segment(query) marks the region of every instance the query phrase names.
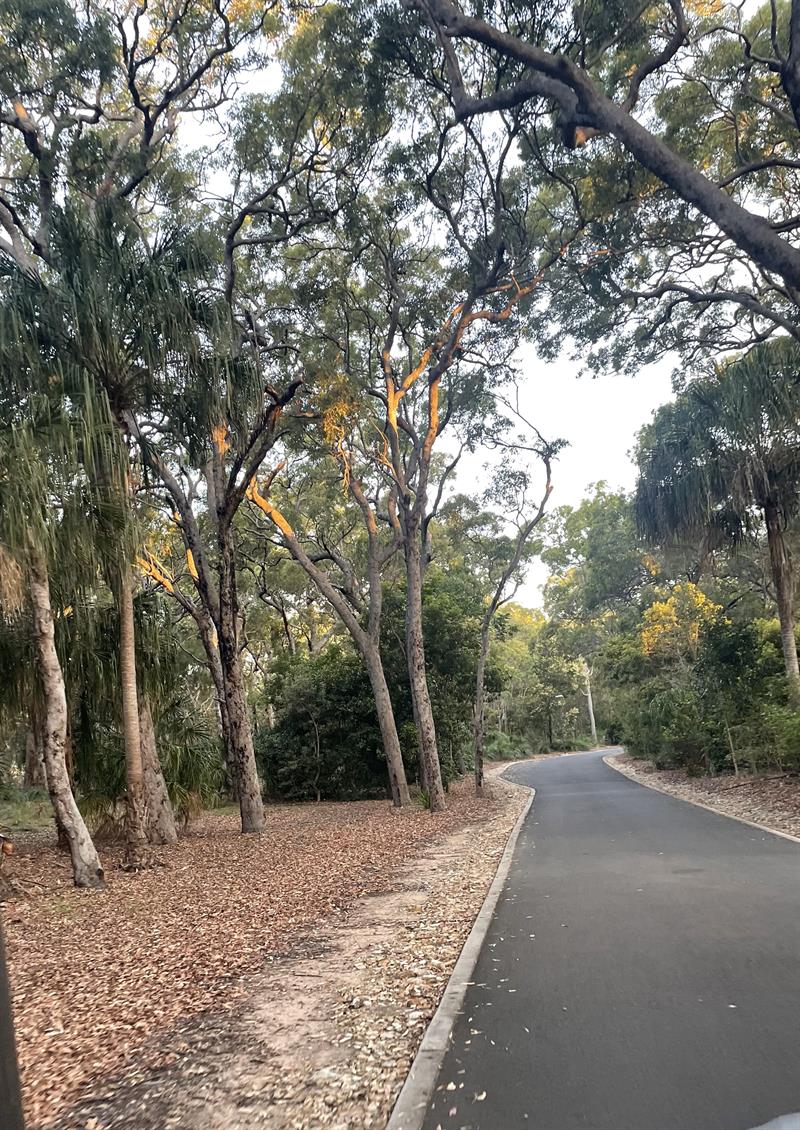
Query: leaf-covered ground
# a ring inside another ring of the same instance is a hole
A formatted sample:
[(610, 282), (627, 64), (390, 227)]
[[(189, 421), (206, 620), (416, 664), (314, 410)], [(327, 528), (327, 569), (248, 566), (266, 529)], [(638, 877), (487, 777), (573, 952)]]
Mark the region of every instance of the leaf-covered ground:
[(70, 885), (68, 861), (39, 840), (13, 857), (15, 880), (27, 893), (4, 907), (26, 1110), (30, 1128), (42, 1127), (109, 1079), (133, 1067), (141, 1071), (154, 1037), (166, 1035), (177, 1022), (203, 1013), (233, 1010), (246, 991), (247, 977), (337, 916), (363, 894), (387, 890), (401, 865), (431, 842), (485, 816), (487, 802), (476, 800), (467, 781), (452, 790), (448, 812), (433, 816), (421, 810), (398, 814), (382, 802), (271, 807), (268, 811), (268, 829), (262, 837), (241, 837), (234, 812), (209, 813), (174, 847), (160, 850), (157, 867), (136, 876), (118, 871), (112, 854), (104, 857), (110, 884), (104, 893), (78, 892)]
[(244, 993), (231, 1011), (210, 1010), (153, 1037), (139, 1062), (107, 1081), (55, 1123), (55, 1130), (361, 1130), (382, 1130), (428, 1023), (490, 883), (512, 825), (530, 793), (521, 787), (491, 781), (477, 818), (422, 844), (395, 870), (389, 890), (358, 899), (347, 911), (328, 917), (299, 944), (244, 979)]
[(706, 804), (722, 813), (751, 820), (768, 828), (800, 837), (800, 776), (794, 775), (767, 776), (727, 775), (712, 777), (689, 777), (684, 770), (656, 770), (648, 763), (623, 754), (608, 758), (617, 767), (633, 779), (652, 785), (672, 795)]

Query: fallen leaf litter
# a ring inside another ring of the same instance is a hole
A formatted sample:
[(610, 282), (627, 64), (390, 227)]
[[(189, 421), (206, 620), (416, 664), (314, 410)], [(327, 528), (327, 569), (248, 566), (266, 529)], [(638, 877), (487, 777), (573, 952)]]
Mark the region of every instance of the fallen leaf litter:
[[(68, 861), (40, 841), (17, 852), (16, 872), (24, 889), (33, 893), (4, 907), (28, 1126), (112, 1130), (179, 1127), (382, 1128), (480, 904), (527, 790), (491, 781), (483, 802), (464, 781), (452, 789), (449, 811), (436, 817), (421, 811), (398, 814), (381, 801), (270, 808), (264, 837), (239, 836), (234, 813), (209, 813), (175, 847), (161, 850), (164, 866), (133, 876), (115, 869), (112, 855), (104, 859), (111, 882), (104, 895), (77, 891), (70, 886)], [(390, 920), (369, 922), (370, 905), (386, 897)], [(336, 948), (344, 953), (336, 973)]]

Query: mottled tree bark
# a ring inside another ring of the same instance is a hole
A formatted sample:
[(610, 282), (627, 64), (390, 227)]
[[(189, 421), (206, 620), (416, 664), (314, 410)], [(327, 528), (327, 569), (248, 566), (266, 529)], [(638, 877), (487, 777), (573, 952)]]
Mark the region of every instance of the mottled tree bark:
[(253, 484), (248, 496), (269, 518), (280, 531), (287, 548), (340, 618), (347, 629), (366, 666), (375, 703), (388, 770), (393, 803), (398, 808), (411, 803), (391, 698), (383, 668), (379, 645), (382, 598), (380, 571), (380, 556), (374, 517), (356, 480), (351, 480), (351, 488), (364, 513), (369, 537), (369, 629), (365, 631), (351, 605), (340, 590), (333, 585), (328, 575), (310, 558), (285, 518)]
[(403, 807), (410, 804), (410, 797), (391, 698), (378, 647), (365, 643), (361, 650), (367, 668), (376, 708), (384, 751), (386, 757), (392, 798), (395, 807)]
[(422, 614), (422, 584), (421, 551), (418, 539), (413, 536), (405, 545), (407, 587), (406, 632), (407, 659), (411, 692), (418, 729), (422, 773), (431, 811), (444, 811), (446, 804), (437, 745), (435, 725), (427, 681)]
[(218, 534), (221, 560), (220, 571), (218, 645), (223, 677), (230, 749), (230, 764), (234, 776), (243, 833), (258, 833), (264, 829), (264, 814), (260, 783), (257, 770), (239, 650), (237, 618), (238, 608), (232, 529), (222, 526)]
[(26, 734), (25, 751), (25, 760), (23, 781), (24, 787), (42, 787), (46, 785), (42, 745), (41, 740), (41, 727), (32, 721), (31, 727)]
[(152, 844), (171, 844), (177, 842), (178, 836), (174, 815), (158, 754), (155, 732), (150, 705), (146, 695), (142, 694), (139, 698), (139, 724), (143, 774), (143, 787), (145, 811), (145, 824), (147, 839)]
[(44, 716), (42, 730), (43, 753), (46, 781), (58, 827), (62, 828), (69, 844), (75, 886), (101, 889), (104, 885), (104, 873), (94, 846), (71, 789), (65, 758), (67, 727), (67, 703), (63, 674), (55, 645), (55, 635), (47, 567), (43, 558), (33, 554), (30, 562), (29, 587), (33, 617), (35, 651), (44, 695)]

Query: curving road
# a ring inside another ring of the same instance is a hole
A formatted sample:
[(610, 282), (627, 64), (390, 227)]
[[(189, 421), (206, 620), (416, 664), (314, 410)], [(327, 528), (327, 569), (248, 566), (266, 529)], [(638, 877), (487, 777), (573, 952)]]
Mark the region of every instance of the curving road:
[[(518, 841), (511, 870), (451, 1040), (424, 1125), (425, 1130), (717, 1130), (749, 1130), (800, 1109), (800, 846), (645, 788), (606, 766), (598, 752), (514, 766), (506, 776), (537, 788), (536, 799)], [(779, 1128), (800, 1127), (800, 1117), (780, 1121)]]

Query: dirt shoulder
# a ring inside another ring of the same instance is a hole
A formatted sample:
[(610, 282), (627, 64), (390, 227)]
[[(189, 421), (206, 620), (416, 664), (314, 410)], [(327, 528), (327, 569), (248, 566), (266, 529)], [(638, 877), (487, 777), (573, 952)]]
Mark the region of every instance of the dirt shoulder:
[(749, 820), (772, 830), (800, 837), (800, 776), (758, 777), (748, 775), (689, 778), (684, 770), (656, 770), (648, 763), (620, 753), (606, 759), (632, 779), (680, 798), (701, 803), (721, 813)]
[(506, 839), (529, 793), (491, 774), (484, 801), (475, 798), (468, 780), (451, 789), (449, 812), (434, 817), (422, 810), (400, 814), (381, 802), (280, 807), (269, 811), (269, 831), (264, 837), (240, 837), (231, 814), (212, 814), (203, 826), (163, 853), (164, 866), (134, 877), (110, 868), (110, 890), (100, 895), (74, 891), (59, 856), (39, 850), (15, 864), (32, 895), (4, 907), (28, 1125), (38, 1127), (124, 1128), (370, 1127), (382, 1127), (495, 870)]

